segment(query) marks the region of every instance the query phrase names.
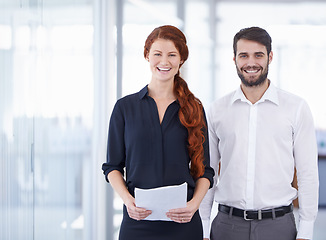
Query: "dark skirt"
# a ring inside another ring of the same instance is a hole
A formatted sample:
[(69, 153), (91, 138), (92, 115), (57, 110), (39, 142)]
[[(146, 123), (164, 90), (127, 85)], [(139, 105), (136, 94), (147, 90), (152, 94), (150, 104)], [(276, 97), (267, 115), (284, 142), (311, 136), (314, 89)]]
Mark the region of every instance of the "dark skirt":
[(123, 218), (121, 226), (119, 236), (119, 240), (178, 240), (182, 239), (191, 240), (203, 240), (203, 232), (201, 219), (198, 210), (194, 215), (190, 223), (178, 223), (171, 221), (150, 221), (146, 220), (138, 221), (130, 218), (128, 214), (125, 205), (123, 211)]

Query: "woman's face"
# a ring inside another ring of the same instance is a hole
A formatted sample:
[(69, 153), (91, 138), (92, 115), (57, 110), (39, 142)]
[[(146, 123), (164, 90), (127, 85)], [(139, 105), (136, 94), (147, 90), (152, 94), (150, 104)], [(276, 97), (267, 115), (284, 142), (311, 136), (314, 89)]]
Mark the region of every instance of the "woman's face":
[(173, 42), (174, 41), (162, 39), (156, 39), (153, 43), (147, 56), (147, 60), (148, 60), (150, 64), (150, 68), (152, 72), (152, 80), (159, 81), (174, 81), (174, 76), (178, 73), (180, 64), (182, 63), (180, 55)]

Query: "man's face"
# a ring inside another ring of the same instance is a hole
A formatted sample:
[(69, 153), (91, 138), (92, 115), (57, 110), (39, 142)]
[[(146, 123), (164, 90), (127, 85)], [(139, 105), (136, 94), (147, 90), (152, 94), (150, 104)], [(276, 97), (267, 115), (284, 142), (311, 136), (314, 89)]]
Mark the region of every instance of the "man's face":
[(268, 68), (269, 64), (272, 60), (273, 53), (267, 54), (267, 50), (265, 46), (257, 42), (249, 40), (244, 39), (240, 39), (237, 43), (237, 50), (236, 55), (234, 58), (238, 75), (245, 86), (250, 87), (259, 86), (263, 84), (267, 79), (268, 72)]

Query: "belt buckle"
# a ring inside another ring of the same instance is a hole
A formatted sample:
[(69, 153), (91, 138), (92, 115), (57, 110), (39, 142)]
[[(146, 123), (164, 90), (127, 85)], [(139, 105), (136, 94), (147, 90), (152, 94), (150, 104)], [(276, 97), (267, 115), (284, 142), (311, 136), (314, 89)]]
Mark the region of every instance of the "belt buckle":
[(244, 210), (243, 215), (244, 213), (244, 220), (249, 221), (254, 220), (252, 219), (247, 218), (247, 214), (248, 216), (247, 211), (248, 210)]
[[(247, 215), (247, 210), (244, 210), (244, 220), (248, 221), (255, 220), (253, 219), (247, 218), (248, 214)], [(262, 210), (258, 210), (258, 220), (262, 220)]]

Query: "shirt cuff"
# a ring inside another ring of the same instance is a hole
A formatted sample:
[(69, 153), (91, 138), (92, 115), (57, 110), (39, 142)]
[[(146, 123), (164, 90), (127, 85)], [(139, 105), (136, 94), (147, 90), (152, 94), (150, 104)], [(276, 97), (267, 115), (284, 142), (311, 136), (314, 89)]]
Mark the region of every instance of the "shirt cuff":
[(204, 239), (205, 238), (210, 238), (210, 220), (208, 219), (206, 220), (202, 220), (203, 228)]
[(299, 222), (299, 226), (297, 235), (297, 239), (313, 239), (313, 235), (314, 221), (308, 221), (300, 220)]

